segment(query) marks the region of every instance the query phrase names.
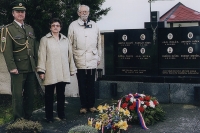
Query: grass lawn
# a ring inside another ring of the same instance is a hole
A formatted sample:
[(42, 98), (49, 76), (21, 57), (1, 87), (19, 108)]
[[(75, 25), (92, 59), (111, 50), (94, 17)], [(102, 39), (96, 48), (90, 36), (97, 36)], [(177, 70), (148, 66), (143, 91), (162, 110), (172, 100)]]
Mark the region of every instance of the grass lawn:
[(11, 100), (12, 102), (12, 96), (10, 95), (4, 95), (0, 94), (0, 125), (2, 125), (12, 120), (13, 119), (12, 112), (12, 107), (11, 102), (12, 104)]

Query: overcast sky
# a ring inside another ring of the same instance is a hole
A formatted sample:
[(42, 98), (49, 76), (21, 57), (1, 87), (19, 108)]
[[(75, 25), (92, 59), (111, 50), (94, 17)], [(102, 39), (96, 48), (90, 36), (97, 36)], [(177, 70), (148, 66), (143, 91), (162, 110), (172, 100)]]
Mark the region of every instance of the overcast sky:
[[(148, 1), (149, 0), (105, 0), (105, 2), (102, 6), (102, 8), (111, 7), (111, 11), (109, 11), (107, 15), (102, 17), (103, 18), (99, 21), (97, 23), (101, 31), (107, 30), (122, 29), (129, 29), (144, 28), (144, 22), (149, 22), (150, 20), (150, 5)], [(186, 6), (190, 8), (199, 12), (200, 12), (200, 0), (159, 0), (151, 3), (151, 10), (154, 11), (159, 11), (159, 16), (161, 16), (166, 12), (169, 10), (178, 3), (180, 2)]]

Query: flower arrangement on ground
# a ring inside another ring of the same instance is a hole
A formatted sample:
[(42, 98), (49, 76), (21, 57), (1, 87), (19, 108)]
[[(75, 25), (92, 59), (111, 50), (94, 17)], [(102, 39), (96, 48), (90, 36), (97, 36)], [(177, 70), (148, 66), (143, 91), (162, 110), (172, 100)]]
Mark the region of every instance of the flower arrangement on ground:
[(157, 122), (159, 121), (163, 121), (165, 118), (165, 113), (161, 107), (158, 101), (155, 97), (152, 97), (148, 95), (140, 94), (136, 93), (134, 94), (130, 94), (126, 95), (119, 100), (118, 107), (120, 107), (126, 110), (129, 110), (131, 117), (132, 115), (132, 120), (130, 120), (134, 123), (136, 122), (138, 123), (139, 121), (143, 129), (149, 129), (145, 126), (148, 125), (152, 125)]
[(101, 130), (102, 132), (103, 133), (109, 132), (110, 133), (116, 133), (120, 131), (118, 130), (127, 130), (128, 126), (127, 121), (130, 121), (132, 118), (128, 109), (119, 108), (114, 106), (115, 105), (110, 106), (107, 104), (103, 105), (99, 105), (97, 108), (100, 114), (96, 115), (96, 118), (88, 118), (88, 125), (89, 125), (96, 128), (97, 130)]

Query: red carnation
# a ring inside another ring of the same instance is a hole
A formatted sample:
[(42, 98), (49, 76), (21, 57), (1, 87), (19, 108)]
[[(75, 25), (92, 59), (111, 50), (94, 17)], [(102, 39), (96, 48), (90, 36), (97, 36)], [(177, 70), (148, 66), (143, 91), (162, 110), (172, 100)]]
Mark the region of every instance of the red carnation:
[(144, 101), (144, 98), (140, 97), (139, 99), (140, 101)]
[(128, 102), (130, 99), (130, 97), (126, 97), (125, 101)]
[(152, 102), (156, 105), (158, 105), (159, 104), (157, 100), (155, 100)]
[(132, 105), (130, 107), (129, 105), (129, 110), (132, 110), (130, 111), (134, 110), (135, 107)]
[(148, 106), (151, 104), (149, 102), (145, 102), (145, 105)]
[(150, 96), (146, 96), (145, 99), (147, 101), (149, 101), (151, 97)]
[(139, 110), (142, 114), (144, 112), (144, 108), (141, 106), (140, 108), (139, 106)]
[(127, 103), (123, 103), (122, 106), (122, 108), (126, 108), (128, 104)]
[(133, 102), (132, 106), (135, 107), (136, 107), (136, 102)]

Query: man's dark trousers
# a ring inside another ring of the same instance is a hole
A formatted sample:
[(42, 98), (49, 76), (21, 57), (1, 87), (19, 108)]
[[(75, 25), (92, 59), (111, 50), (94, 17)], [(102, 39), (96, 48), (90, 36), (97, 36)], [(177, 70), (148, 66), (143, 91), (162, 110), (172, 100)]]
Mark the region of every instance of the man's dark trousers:
[(81, 108), (90, 108), (94, 107), (95, 101), (95, 90), (94, 86), (95, 80), (96, 69), (78, 69), (77, 71), (77, 75), (79, 90), (80, 100), (81, 104)]

